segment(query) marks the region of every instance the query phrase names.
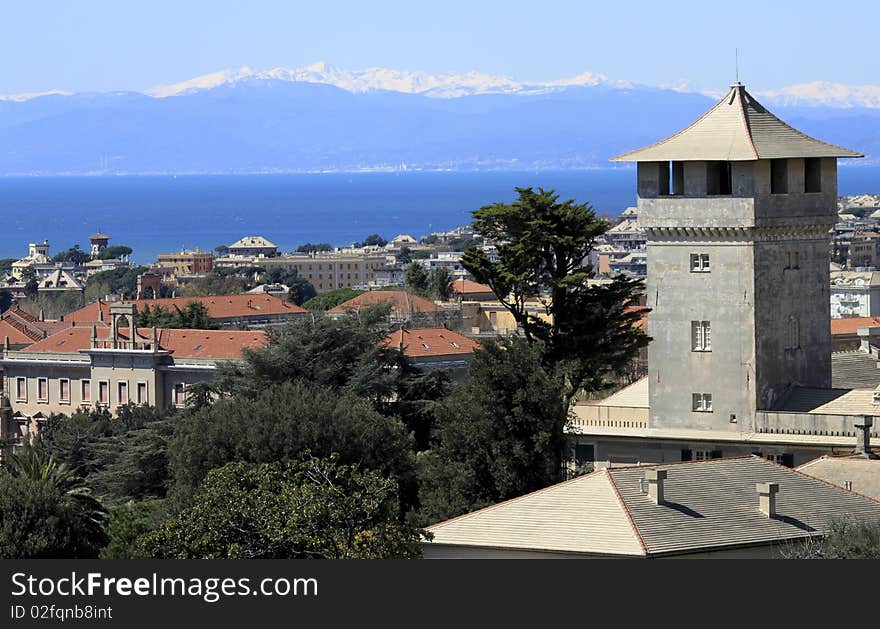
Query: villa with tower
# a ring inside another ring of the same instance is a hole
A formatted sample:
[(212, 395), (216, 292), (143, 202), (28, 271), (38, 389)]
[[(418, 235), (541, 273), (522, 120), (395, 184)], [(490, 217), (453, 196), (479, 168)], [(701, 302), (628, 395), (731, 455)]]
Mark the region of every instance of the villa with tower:
[(637, 163), (639, 224), (647, 235), (648, 351), (648, 377), (603, 400), (576, 406), (572, 439), (577, 458), (603, 465), (680, 461), (758, 454), (787, 465), (797, 465), (824, 453), (851, 452), (855, 443), (878, 433), (864, 417), (880, 413), (880, 395), (869, 389), (833, 389), (829, 303), (830, 231), (837, 219), (837, 159), (862, 157), (856, 152), (811, 138), (772, 115), (737, 82), (716, 105), (686, 129), (653, 145), (615, 157), (612, 161)]

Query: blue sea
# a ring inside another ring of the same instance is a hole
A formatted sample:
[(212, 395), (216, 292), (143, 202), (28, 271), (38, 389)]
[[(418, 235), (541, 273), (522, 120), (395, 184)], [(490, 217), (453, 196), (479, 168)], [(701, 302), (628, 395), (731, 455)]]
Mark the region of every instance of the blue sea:
[[(561, 197), (589, 203), (599, 212), (615, 215), (636, 202), (635, 171), (632, 167), (612, 169), (571, 171), (459, 173), (447, 172), (253, 175), (0, 178), (0, 258), (26, 256), (28, 243), (48, 239), (53, 253), (77, 244), (87, 250), (89, 235), (100, 230), (112, 236), (111, 243), (133, 247), (135, 262), (153, 262), (157, 254), (199, 247), (208, 251), (221, 244), (229, 244), (246, 235), (264, 235), (286, 251), (306, 242), (328, 242), (342, 247), (375, 232), (389, 239), (404, 232), (417, 238), (430, 232), (449, 229), (471, 222), (471, 212), (486, 204), (516, 199), (515, 187), (542, 187), (555, 189)], [(880, 193), (880, 166), (840, 167), (839, 194)]]

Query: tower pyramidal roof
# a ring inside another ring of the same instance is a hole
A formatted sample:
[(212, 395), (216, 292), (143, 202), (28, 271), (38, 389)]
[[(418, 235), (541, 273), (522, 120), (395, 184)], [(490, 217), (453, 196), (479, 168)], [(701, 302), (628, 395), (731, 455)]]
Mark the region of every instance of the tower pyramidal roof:
[(630, 162), (657, 161), (748, 161), (761, 159), (825, 157), (864, 157), (861, 153), (815, 139), (793, 128), (774, 115), (750, 95), (741, 83), (735, 83), (721, 100), (691, 125), (675, 134), (650, 146), (613, 157), (610, 161)]

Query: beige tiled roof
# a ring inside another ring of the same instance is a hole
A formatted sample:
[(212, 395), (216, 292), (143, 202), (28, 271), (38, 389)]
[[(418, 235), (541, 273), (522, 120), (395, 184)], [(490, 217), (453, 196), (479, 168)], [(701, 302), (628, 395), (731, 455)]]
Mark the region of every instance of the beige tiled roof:
[[(880, 503), (755, 456), (727, 459), (606, 469), (429, 527), (435, 544), (631, 556), (683, 554), (743, 546), (775, 544), (823, 533), (835, 517), (880, 520)], [(664, 504), (656, 505), (640, 489), (640, 480), (648, 469), (667, 469)], [(777, 517), (771, 518), (760, 512), (756, 483), (778, 482)]]
[(734, 84), (724, 98), (690, 126), (672, 136), (647, 147), (614, 157), (611, 161), (684, 161), (707, 160), (739, 161), (778, 158), (817, 157), (863, 157), (860, 153), (817, 140), (789, 126), (760, 105), (745, 89), (741, 84)]
[(859, 455), (838, 457), (826, 455), (797, 467), (797, 471), (841, 487), (848, 481), (852, 482), (851, 490), (857, 493), (880, 501), (880, 459), (868, 459)]
[(597, 403), (601, 406), (632, 407), (635, 408), (649, 408), (649, 399), (648, 378), (645, 377), (629, 385)]
[(492, 547), (617, 555), (643, 555), (643, 549), (606, 472), (602, 471), (581, 477), (432, 526), (427, 528), (434, 534), (434, 543)]
[(879, 414), (880, 407), (873, 405), (873, 389), (828, 389), (804, 387), (794, 387), (779, 409), (773, 409), (781, 412), (841, 415), (870, 415)]

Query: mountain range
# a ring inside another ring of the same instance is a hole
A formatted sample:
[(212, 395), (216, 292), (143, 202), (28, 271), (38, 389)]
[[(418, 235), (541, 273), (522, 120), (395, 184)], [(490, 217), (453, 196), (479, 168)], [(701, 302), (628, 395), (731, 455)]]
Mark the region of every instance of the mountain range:
[[(691, 122), (714, 103), (719, 94), (694, 92), (685, 85), (658, 87), (639, 85), (588, 72), (559, 81), (523, 83), (506, 77), (477, 73), (436, 75), (378, 68), (350, 71), (319, 63), (301, 68), (255, 71), (247, 67), (210, 74), (140, 92), (74, 93), (53, 92), (0, 97), (0, 175), (179, 173), (229, 173), (383, 170), (520, 170), (606, 167), (612, 155), (656, 141)], [(754, 93), (762, 102), (790, 124), (821, 139), (862, 151), (870, 164), (880, 162), (880, 86), (850, 86), (817, 82)]]

